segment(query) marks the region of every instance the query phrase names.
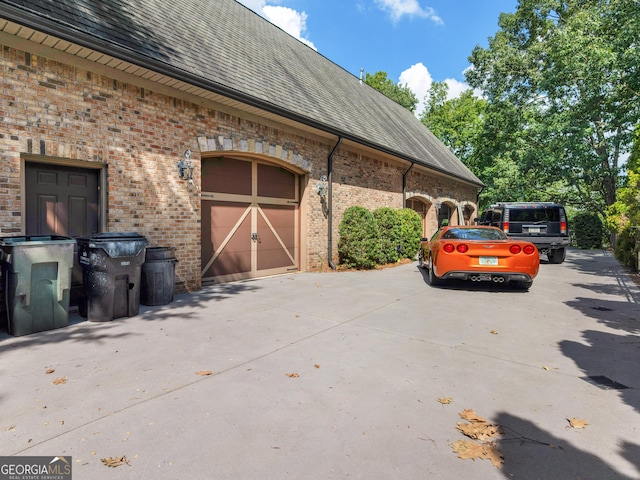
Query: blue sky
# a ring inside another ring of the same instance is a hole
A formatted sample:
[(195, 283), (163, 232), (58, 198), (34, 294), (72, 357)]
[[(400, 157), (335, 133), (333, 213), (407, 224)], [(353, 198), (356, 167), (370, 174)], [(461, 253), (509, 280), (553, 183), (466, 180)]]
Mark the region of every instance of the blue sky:
[(370, 73), (384, 70), (393, 82), (407, 84), (422, 101), (433, 81), (446, 81), (453, 97), (468, 87), (464, 83), (464, 70), (469, 67), (468, 57), (476, 45), (488, 46), (487, 39), (498, 31), (498, 17), (501, 12), (515, 12), (519, 0), (238, 0), (242, 3), (292, 35), (311, 46), (321, 54), (358, 77), (361, 68)]

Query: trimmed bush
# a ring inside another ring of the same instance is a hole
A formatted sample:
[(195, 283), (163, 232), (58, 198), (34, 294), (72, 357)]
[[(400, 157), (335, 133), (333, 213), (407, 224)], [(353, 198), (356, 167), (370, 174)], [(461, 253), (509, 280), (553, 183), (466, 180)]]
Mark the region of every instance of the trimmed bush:
[(382, 263), (394, 263), (398, 261), (401, 241), (400, 235), (401, 231), (400, 221), (396, 210), (389, 207), (382, 207), (374, 210), (373, 215), (377, 225), (380, 237), (380, 246), (382, 253)]
[(339, 227), (339, 239), (338, 244), (339, 262), (344, 265), (350, 268), (367, 269), (371, 269), (381, 262), (383, 257), (380, 245), (380, 234), (373, 214), (363, 207), (357, 206), (353, 206), (346, 209)]
[(638, 254), (636, 243), (636, 233), (632, 228), (629, 227), (622, 229), (618, 236), (615, 248), (615, 256), (622, 264), (635, 270), (637, 270)]
[(604, 232), (603, 224), (602, 221), (598, 215), (594, 213), (582, 212), (584, 213), (577, 213), (574, 218), (572, 227), (575, 245), (579, 248), (585, 249), (602, 248)]
[(420, 238), (422, 238), (423, 232), (422, 218), (417, 212), (409, 208), (405, 208), (397, 210), (397, 215), (400, 222), (400, 233), (401, 257), (404, 258), (414, 259), (418, 251), (419, 247)]

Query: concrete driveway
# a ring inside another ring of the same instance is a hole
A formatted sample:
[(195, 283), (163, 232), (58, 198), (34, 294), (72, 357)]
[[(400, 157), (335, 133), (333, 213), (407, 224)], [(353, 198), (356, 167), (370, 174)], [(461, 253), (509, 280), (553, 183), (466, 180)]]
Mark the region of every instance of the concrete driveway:
[[(0, 455), (72, 455), (75, 479), (639, 479), (640, 470), (640, 292), (609, 252), (571, 250), (561, 266), (544, 263), (529, 293), (493, 286), (458, 284), (433, 289), (416, 263), (376, 272), (303, 273), (211, 287), (196, 293), (178, 296), (171, 305), (141, 308), (139, 316), (92, 324), (72, 314), (70, 327), (23, 337), (0, 336)], [(455, 428), (466, 408), (500, 426), (503, 433), (490, 439), (505, 459), (501, 470), (487, 460), (458, 459), (451, 445), (467, 438)], [(128, 462), (111, 469), (100, 460), (124, 457)], [(571, 419), (586, 420), (585, 429), (570, 426)]]

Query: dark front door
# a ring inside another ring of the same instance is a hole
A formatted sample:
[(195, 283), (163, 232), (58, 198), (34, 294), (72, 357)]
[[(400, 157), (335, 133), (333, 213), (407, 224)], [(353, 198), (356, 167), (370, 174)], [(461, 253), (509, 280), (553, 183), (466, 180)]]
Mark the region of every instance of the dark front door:
[[(26, 207), (25, 218), (25, 235), (57, 235), (76, 237), (99, 232), (99, 211), (98, 207), (99, 189), (99, 170), (28, 162), (25, 168)], [(82, 272), (78, 264), (74, 261), (74, 267), (71, 294), (71, 305), (77, 305), (78, 297), (82, 282)]]

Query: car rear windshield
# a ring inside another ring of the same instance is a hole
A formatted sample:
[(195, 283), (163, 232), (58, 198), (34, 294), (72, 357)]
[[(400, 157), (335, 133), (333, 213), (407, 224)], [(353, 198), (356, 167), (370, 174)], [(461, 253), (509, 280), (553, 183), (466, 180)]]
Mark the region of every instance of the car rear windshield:
[(534, 208), (522, 209), (514, 208), (509, 210), (509, 221), (512, 222), (560, 222), (560, 208)]
[(506, 235), (501, 230), (490, 228), (454, 228), (445, 232), (442, 237), (444, 239), (453, 239), (476, 240), (502, 240), (506, 239)]

